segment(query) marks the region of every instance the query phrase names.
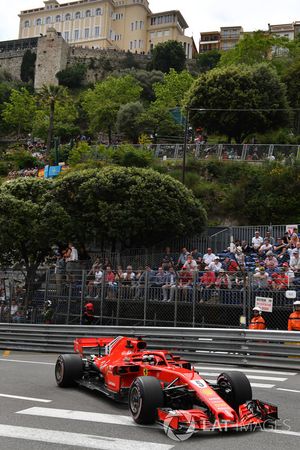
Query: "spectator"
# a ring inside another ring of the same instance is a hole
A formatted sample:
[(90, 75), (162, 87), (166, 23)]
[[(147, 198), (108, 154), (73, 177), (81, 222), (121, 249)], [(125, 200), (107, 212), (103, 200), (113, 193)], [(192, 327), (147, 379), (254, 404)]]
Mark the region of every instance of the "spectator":
[(276, 254), (277, 258), (282, 259), (286, 253), (288, 245), (288, 244), (285, 243), (283, 238), (277, 238), (277, 239), (273, 247), (273, 252)]
[(181, 268), (182, 268), (185, 263), (187, 259), (187, 257), (189, 254), (189, 253), (185, 247), (183, 247), (177, 262), (178, 267)]
[(131, 298), (134, 290), (135, 288), (135, 273), (134, 273), (131, 265), (128, 265), (125, 272), (122, 275), (121, 282), (122, 286), (122, 290), (123, 296), (124, 294), (126, 298)]
[(144, 289), (147, 282), (148, 287), (151, 287), (152, 285), (153, 280), (155, 276), (155, 272), (152, 269), (150, 265), (146, 265), (144, 270), (141, 274), (138, 280), (136, 275), (135, 279), (136, 283), (135, 284), (136, 286), (135, 299), (138, 299), (144, 296)]
[[(90, 297), (96, 291), (98, 290), (94, 288), (101, 287), (103, 272), (100, 265), (98, 265), (93, 268), (92, 270), (94, 271), (94, 279), (89, 281), (88, 284), (88, 289)], [(98, 295), (95, 296), (98, 297)]]
[(294, 309), (293, 307), (294, 310), (290, 315), (288, 319), (288, 331), (300, 331), (300, 301), (298, 300), (297, 300), (293, 303)]
[(192, 289), (193, 279), (193, 275), (191, 271), (183, 267), (179, 274), (179, 278), (178, 289), (183, 292), (182, 293), (182, 300), (184, 301), (191, 300), (190, 295), (188, 295), (189, 291)]
[(203, 260), (204, 264), (208, 266), (209, 264), (215, 260), (216, 256), (214, 253), (213, 253), (211, 248), (208, 248), (207, 251), (207, 253), (203, 255)]
[(197, 263), (193, 258), (191, 254), (187, 256), (187, 259), (184, 265), (183, 264), (183, 268), (187, 268), (185, 269), (192, 271), (197, 270)]
[(228, 274), (226, 273), (225, 273), (224, 269), (220, 269), (219, 273), (215, 281), (215, 287), (218, 289), (231, 289), (232, 286), (230, 278)]
[(18, 305), (15, 299), (13, 299), (11, 300), (10, 311), (10, 317), (12, 322), (16, 322), (18, 310)]
[(288, 283), (289, 285), (293, 284), (294, 278), (295, 278), (295, 274), (291, 267), (290, 269), (288, 262), (284, 262), (282, 265), (281, 269), (288, 277)]
[(296, 272), (300, 271), (300, 257), (299, 253), (297, 249), (294, 249), (292, 253), (291, 252), (290, 264), (289, 264), (291, 269), (295, 272)]
[(255, 235), (252, 239), (252, 247), (254, 251), (258, 252), (259, 249), (263, 243), (263, 239), (260, 235), (259, 231), (255, 231)]
[(268, 238), (267, 237), (264, 241), (264, 242), (259, 249), (258, 252), (260, 256), (264, 256), (269, 252), (273, 250), (273, 247), (270, 242)]
[(200, 283), (198, 286), (201, 292), (201, 296), (200, 303), (202, 303), (205, 301), (207, 301), (210, 294), (210, 290), (214, 287), (216, 279), (216, 277), (215, 272), (211, 271), (208, 266), (204, 269), (204, 273), (200, 278)]
[(123, 270), (121, 265), (118, 265), (117, 268), (115, 275), (115, 281), (117, 282), (121, 282), (122, 280), (123, 274)]
[(264, 267), (259, 267), (261, 268), (256, 268), (253, 277), (253, 287), (257, 289), (267, 289), (269, 286), (269, 276)]
[(223, 268), (225, 272), (229, 272), (232, 274), (237, 272), (238, 270), (238, 266), (237, 262), (232, 259), (231, 258), (227, 256), (222, 263), (222, 270)]
[(264, 261), (266, 270), (270, 273), (274, 271), (277, 268), (278, 264), (277, 258), (273, 255), (272, 251), (268, 251), (266, 255), (266, 259)]
[(153, 278), (153, 282), (152, 283), (153, 287), (162, 287), (164, 283), (166, 274), (162, 267), (159, 267), (158, 270)]
[(52, 302), (49, 300), (45, 302), (44, 309), (42, 314), (43, 316), (43, 320), (44, 324), (50, 324), (54, 321), (53, 320), (54, 311), (52, 307)]
[(285, 272), (277, 273), (279, 272), (274, 272), (273, 274), (272, 272), (270, 284), (273, 290), (282, 290), (287, 288), (289, 284), (289, 280), (288, 276)]
[(242, 251), (245, 255), (249, 255), (252, 251), (252, 249), (248, 243), (247, 241), (243, 240), (241, 245)]
[(110, 260), (106, 257), (107, 258), (104, 258), (102, 265), (103, 270), (107, 270), (108, 267), (112, 268), (112, 265)]
[(269, 230), (267, 233), (266, 231), (266, 235), (264, 239), (265, 242), (267, 238), (268, 240), (273, 247), (275, 243), (275, 240), (273, 236), (271, 236), (271, 232)]
[(222, 269), (222, 265), (218, 256), (215, 256), (214, 261), (211, 262), (208, 267), (209, 267), (209, 270), (214, 272), (217, 273)]
[(175, 262), (174, 257), (171, 252), (170, 247), (166, 247), (165, 250), (165, 252), (163, 256), (162, 263), (163, 270), (166, 271), (168, 270), (170, 266), (174, 266)]
[[(163, 301), (168, 302), (172, 301), (174, 299), (174, 295), (176, 287), (177, 274), (176, 273), (173, 267), (171, 266), (168, 271), (168, 272), (165, 276), (164, 283), (162, 287), (163, 295)], [(169, 299), (168, 296), (168, 292), (169, 294)]]
[(77, 270), (78, 252), (72, 242), (69, 242), (68, 247), (65, 253), (66, 266), (67, 280), (67, 281), (71, 283), (75, 281), (75, 277), (76, 271)]
[(191, 253), (192, 257), (196, 262), (198, 264), (202, 262), (202, 255), (198, 250), (196, 247), (195, 249), (193, 249)]
[(109, 299), (114, 298), (117, 287), (117, 283), (115, 283), (115, 275), (113, 272), (111, 267), (109, 266), (108, 265), (105, 271), (105, 284), (107, 288), (107, 296)]

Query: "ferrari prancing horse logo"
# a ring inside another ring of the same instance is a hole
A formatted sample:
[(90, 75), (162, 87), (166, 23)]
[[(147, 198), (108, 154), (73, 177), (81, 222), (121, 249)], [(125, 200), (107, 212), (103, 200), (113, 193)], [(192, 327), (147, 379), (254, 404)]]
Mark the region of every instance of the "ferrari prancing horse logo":
[(144, 376), (148, 376), (148, 369), (146, 368), (143, 369), (143, 374)]

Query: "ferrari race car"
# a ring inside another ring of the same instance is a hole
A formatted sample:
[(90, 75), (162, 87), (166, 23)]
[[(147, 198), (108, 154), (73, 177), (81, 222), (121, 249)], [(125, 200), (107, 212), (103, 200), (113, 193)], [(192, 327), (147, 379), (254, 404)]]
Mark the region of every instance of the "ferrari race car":
[(58, 357), (55, 368), (55, 375), (58, 386), (67, 387), (76, 384), (101, 393), (120, 402), (127, 402), (134, 421), (139, 424), (152, 424), (156, 422), (178, 434), (201, 431), (249, 430), (272, 424), (278, 419), (277, 406), (253, 399), (251, 386), (248, 379), (242, 372), (232, 371), (221, 373), (218, 377), (216, 384), (209, 383), (187, 362), (165, 350), (147, 350), (147, 343), (141, 338), (120, 337), (79, 338), (74, 341), (75, 354), (63, 354)]

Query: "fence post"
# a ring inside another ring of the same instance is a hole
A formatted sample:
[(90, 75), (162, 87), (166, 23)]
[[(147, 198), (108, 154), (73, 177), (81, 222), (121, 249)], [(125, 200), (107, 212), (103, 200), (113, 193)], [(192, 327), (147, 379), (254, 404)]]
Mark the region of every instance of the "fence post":
[(147, 270), (145, 273), (145, 280), (144, 297), (144, 304), (143, 321), (143, 325), (146, 326), (147, 314), (147, 310), (148, 292), (149, 278), (149, 274)]
[(106, 287), (105, 283), (106, 271), (105, 269), (103, 272), (101, 283), (101, 288), (100, 305), (100, 322), (102, 325), (103, 308), (103, 304), (105, 300), (105, 293)]
[(196, 270), (193, 275), (193, 285), (192, 300), (193, 304), (192, 305), (192, 327), (195, 327), (195, 312), (196, 294), (196, 282), (198, 278), (198, 270)]
[(86, 271), (84, 270), (82, 270), (81, 287), (81, 296), (80, 313), (80, 324), (82, 324), (82, 316), (84, 304), (85, 294), (86, 275)]
[(177, 285), (175, 290), (174, 305), (174, 327), (178, 326), (177, 325), (177, 308), (178, 292), (178, 288)]
[(72, 292), (72, 283), (69, 283), (68, 301), (67, 308), (66, 324), (69, 324), (70, 311), (70, 307)]
[(47, 269), (46, 272), (45, 283), (44, 300), (44, 304), (47, 301), (49, 288), (50, 273), (50, 269)]

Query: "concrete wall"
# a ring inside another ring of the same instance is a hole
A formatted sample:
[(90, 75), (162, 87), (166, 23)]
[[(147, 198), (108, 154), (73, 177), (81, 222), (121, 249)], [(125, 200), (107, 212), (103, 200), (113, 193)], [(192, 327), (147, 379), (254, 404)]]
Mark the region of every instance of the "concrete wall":
[(26, 50), (19, 50), (21, 51), (16, 51), (6, 52), (0, 53), (0, 70), (4, 70), (11, 74), (14, 79), (21, 80), (21, 67), (23, 56)]

